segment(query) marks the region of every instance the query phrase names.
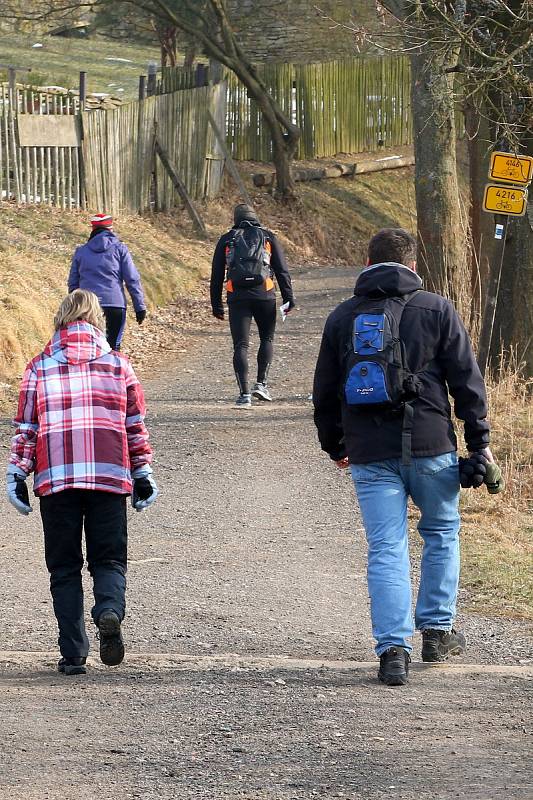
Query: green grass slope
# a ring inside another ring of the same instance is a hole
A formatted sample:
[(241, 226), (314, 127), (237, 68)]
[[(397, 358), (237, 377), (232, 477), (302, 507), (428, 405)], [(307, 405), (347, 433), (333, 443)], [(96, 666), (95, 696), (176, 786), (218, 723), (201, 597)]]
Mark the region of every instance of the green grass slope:
[[(158, 47), (139, 44), (130, 44), (94, 35), (84, 39), (69, 39), (60, 37), (19, 34), (1, 34), (0, 40), (1, 63), (32, 69), (29, 76), (19, 75), (19, 81), (27, 80), (34, 85), (52, 85), (72, 89), (78, 89), (80, 71), (88, 72), (88, 92), (103, 92), (130, 99), (137, 98), (139, 75), (146, 74), (148, 61), (159, 62), (160, 55)], [(42, 48), (34, 48), (33, 44), (42, 44)], [(5, 73), (0, 72), (0, 77), (5, 80)]]

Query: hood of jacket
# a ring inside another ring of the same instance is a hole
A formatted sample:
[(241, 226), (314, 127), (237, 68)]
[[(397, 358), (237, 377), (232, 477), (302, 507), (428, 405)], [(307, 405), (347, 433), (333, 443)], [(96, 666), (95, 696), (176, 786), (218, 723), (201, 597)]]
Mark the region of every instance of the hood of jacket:
[(120, 240), (118, 238), (112, 231), (105, 230), (88, 240), (85, 246), (94, 252), (101, 253), (116, 247), (120, 244)]
[(80, 364), (95, 360), (112, 351), (102, 331), (85, 321), (75, 321), (57, 331), (44, 349), (44, 354), (52, 358), (59, 363)]
[(254, 219), (248, 218), (240, 220), (237, 224), (234, 225), (233, 229), (245, 229), (249, 227), (262, 227), (260, 221), (256, 218)]
[(405, 295), (422, 288), (422, 280), (413, 270), (401, 264), (394, 262), (385, 262), (364, 268), (356, 282), (354, 292), (355, 296), (365, 296), (377, 298), (382, 297), (396, 297)]

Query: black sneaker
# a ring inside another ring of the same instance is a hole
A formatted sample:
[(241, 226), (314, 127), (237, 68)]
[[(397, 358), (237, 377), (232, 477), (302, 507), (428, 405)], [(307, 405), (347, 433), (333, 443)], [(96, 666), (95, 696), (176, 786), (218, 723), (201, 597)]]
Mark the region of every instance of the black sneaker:
[(86, 666), (86, 657), (72, 658), (68, 658), (62, 657), (59, 661), (57, 666), (58, 672), (68, 675), (75, 675), (86, 674), (87, 671)]
[(247, 393), (241, 393), (236, 400), (235, 405), (240, 408), (251, 408), (252, 404), (251, 394)]
[(100, 657), (102, 662), (106, 665), (111, 666), (115, 666), (121, 663), (124, 657), (124, 645), (121, 633), (121, 622), (117, 614), (113, 610), (103, 611), (97, 622), (97, 626), (99, 631), (100, 647)]
[(454, 630), (447, 631), (435, 629), (424, 629), (422, 633), (423, 642), (422, 647), (422, 660), (425, 662), (441, 662), (447, 660), (448, 656), (455, 656), (463, 654), (466, 649), (466, 640), (463, 634)]
[(408, 681), (409, 664), (411, 659), (407, 650), (402, 647), (390, 647), (380, 655), (380, 665), (378, 673), (379, 680), (389, 686), (405, 685)]

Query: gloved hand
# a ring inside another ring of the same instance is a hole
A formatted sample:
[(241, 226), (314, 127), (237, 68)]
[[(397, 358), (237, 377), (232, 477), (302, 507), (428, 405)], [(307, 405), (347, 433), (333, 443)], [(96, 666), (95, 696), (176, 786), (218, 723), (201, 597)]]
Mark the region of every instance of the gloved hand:
[(140, 325), (144, 322), (147, 313), (145, 309), (134, 312), (136, 313), (135, 314), (136, 318), (138, 324)]
[(10, 464), (7, 470), (6, 477), (7, 493), (9, 501), (20, 514), (26, 516), (33, 510), (30, 504), (28, 489), (26, 484), (27, 474), (20, 468), (14, 465)]
[(223, 321), (225, 317), (223, 308), (220, 310), (216, 309), (218, 310), (213, 310), (213, 315), (216, 319), (221, 320)]
[(486, 469), (486, 473), (484, 481), (487, 486), (488, 494), (497, 494), (505, 490), (505, 484), (500, 467), (495, 463), (488, 463)]
[(153, 504), (158, 495), (159, 491), (157, 486), (152, 476), (152, 468), (146, 465), (139, 467), (132, 471), (133, 487), (131, 502), (133, 507), (137, 511), (141, 512)]
[(289, 303), (288, 308), (287, 308), (285, 313), (287, 314), (292, 310), (295, 308), (296, 304), (294, 300), (295, 299), (291, 299), (287, 302)]
[(480, 452), (474, 452), (467, 458), (459, 458), (459, 464), (460, 484), (462, 488), (478, 488), (484, 482), (487, 471), (487, 467), (489, 463), (486, 457)]

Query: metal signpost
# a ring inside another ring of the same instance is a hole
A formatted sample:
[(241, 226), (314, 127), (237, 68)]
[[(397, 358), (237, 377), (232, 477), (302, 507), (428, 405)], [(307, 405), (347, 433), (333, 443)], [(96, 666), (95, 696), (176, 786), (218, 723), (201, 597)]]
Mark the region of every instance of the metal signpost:
[[(483, 197), (483, 211), (498, 215), (498, 222), (495, 223), (494, 238), (501, 242), (499, 250), (499, 264), (491, 265), (485, 310), (479, 336), (478, 363), (483, 376), (486, 372), (489, 356), (501, 278), (509, 217), (523, 217), (526, 212), (528, 191), (527, 187), (533, 176), (533, 158), (529, 156), (516, 156), (511, 153), (495, 151), (490, 157), (489, 179), (497, 183), (487, 183)], [(496, 262), (498, 254), (494, 254)]]
[[(495, 261), (491, 268), (485, 308), (480, 335), (478, 351), (478, 362), (482, 375), (486, 371), (489, 355), (502, 270), (509, 218), (525, 216), (528, 196), (528, 186), (533, 176), (533, 156), (516, 156), (510, 153), (496, 151), (491, 154), (488, 178), (495, 183), (486, 183), (482, 210), (500, 216), (495, 226), (495, 239), (501, 242), (499, 253), (495, 254)], [(499, 256), (499, 265), (495, 266)]]

